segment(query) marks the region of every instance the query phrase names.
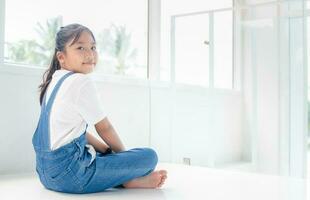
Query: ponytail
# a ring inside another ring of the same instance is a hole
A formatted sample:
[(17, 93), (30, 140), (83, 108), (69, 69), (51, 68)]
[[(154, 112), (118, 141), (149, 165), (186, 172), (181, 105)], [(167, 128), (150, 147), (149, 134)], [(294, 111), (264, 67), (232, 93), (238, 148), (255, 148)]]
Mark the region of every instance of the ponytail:
[(57, 50), (55, 48), (54, 56), (53, 54), (52, 60), (50, 64), (49, 69), (44, 72), (43, 77), (43, 83), (39, 85), (40, 95), (40, 105), (43, 105), (41, 104), (46, 102), (43, 102), (43, 98), (48, 86), (50, 83), (53, 75), (55, 71), (61, 68), (58, 60), (56, 54), (57, 54)]

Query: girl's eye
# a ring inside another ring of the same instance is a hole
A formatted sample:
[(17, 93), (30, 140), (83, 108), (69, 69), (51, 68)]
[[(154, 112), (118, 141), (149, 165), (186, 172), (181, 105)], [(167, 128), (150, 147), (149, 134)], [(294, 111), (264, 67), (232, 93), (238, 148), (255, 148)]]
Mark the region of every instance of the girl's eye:
[(77, 49), (81, 50), (85, 50), (85, 48), (83, 47), (78, 47)]
[(96, 50), (96, 46), (94, 46), (90, 49), (95, 50)]

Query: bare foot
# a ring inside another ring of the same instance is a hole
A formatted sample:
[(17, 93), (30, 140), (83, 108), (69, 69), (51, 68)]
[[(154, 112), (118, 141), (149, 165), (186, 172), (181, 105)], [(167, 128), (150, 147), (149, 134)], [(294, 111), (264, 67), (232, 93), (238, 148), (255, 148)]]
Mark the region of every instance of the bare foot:
[(160, 183), (158, 186), (158, 188), (162, 187), (162, 186), (165, 182), (166, 178), (167, 180), (167, 175), (163, 175)]
[(126, 188), (158, 188), (162, 186), (167, 178), (167, 171), (165, 170), (158, 170), (160, 171), (155, 171), (148, 175), (143, 177), (140, 177), (136, 179), (134, 179), (122, 185)]

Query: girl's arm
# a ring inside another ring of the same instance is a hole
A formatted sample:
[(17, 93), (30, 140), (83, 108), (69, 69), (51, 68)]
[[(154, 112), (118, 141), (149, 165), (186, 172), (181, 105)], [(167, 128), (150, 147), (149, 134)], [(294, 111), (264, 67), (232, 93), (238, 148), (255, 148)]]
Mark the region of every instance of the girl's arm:
[(118, 135), (112, 125), (109, 121), (107, 117), (104, 118), (104, 119), (99, 122), (95, 125), (96, 131), (97, 131), (99, 135), (104, 141), (114, 152), (118, 152), (125, 151), (125, 148)]
[(103, 142), (97, 139), (95, 136), (91, 135), (91, 133), (87, 132), (86, 135), (87, 140), (89, 144), (90, 144), (94, 147), (97, 152), (105, 153), (106, 151), (109, 147), (108, 145), (107, 145)]

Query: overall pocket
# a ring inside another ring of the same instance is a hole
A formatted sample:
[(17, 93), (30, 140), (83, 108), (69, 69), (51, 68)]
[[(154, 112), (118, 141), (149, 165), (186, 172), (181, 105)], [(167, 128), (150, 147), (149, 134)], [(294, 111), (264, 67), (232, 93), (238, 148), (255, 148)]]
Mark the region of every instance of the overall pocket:
[(75, 174), (72, 172), (71, 168), (74, 164), (75, 166), (76, 158), (75, 160), (73, 155), (70, 159), (65, 159), (59, 163), (45, 171), (46, 176), (48, 181), (52, 188), (50, 189), (57, 191), (71, 193), (79, 193), (83, 190), (77, 179)]
[(64, 158), (64, 159), (60, 161), (58, 160), (56, 161), (55, 159), (55, 164), (53, 164), (46, 169), (44, 170), (47, 177), (52, 180), (56, 180), (56, 179), (60, 178), (65, 175), (68, 168), (72, 161), (72, 156), (68, 158)]

